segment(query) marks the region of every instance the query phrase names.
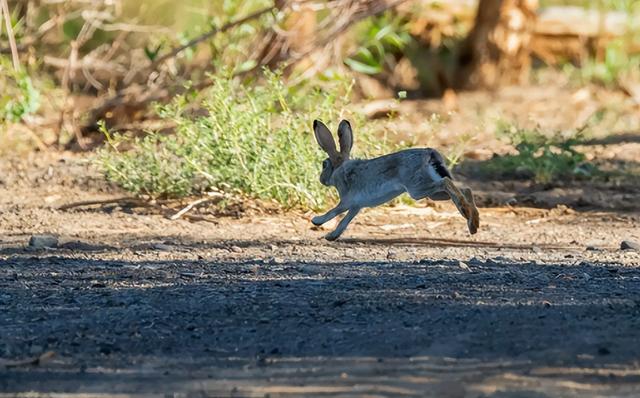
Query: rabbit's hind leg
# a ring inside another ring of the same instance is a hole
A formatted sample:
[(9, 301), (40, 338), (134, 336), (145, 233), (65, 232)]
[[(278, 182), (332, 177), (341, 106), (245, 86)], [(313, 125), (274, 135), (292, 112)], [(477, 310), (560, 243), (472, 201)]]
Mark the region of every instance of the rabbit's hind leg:
[(464, 189), (466, 195), (458, 189), (451, 179), (446, 177), (439, 181), (441, 190), (447, 193), (459, 211), (467, 221), (469, 232), (474, 235), (477, 231), (479, 226), (479, 215), (473, 199), (473, 196), (471, 192), (468, 188)]
[[(475, 226), (475, 230), (477, 231), (479, 224), (479, 212), (476, 205), (473, 193), (469, 187), (464, 187), (460, 190), (470, 205), (471, 209), (471, 216), (468, 221), (470, 224)], [(471, 230), (471, 225), (470, 228)]]
[(442, 188), (440, 182), (436, 183), (431, 183), (427, 185), (421, 185), (411, 186), (406, 188), (407, 192), (412, 199), (416, 200), (420, 200), (425, 198), (429, 198), (433, 200), (449, 200), (450, 198), (448, 194)]

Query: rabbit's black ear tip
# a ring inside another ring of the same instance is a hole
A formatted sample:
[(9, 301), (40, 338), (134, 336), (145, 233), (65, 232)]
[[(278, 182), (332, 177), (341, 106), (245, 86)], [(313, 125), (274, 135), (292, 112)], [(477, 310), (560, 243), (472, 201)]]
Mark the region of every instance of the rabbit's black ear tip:
[(313, 122), (313, 127), (314, 129), (318, 127), (320, 122), (318, 121), (320, 120), (315, 119)]
[(348, 120), (344, 119), (341, 122), (341, 124), (345, 124), (349, 127), (351, 127), (350, 122)]

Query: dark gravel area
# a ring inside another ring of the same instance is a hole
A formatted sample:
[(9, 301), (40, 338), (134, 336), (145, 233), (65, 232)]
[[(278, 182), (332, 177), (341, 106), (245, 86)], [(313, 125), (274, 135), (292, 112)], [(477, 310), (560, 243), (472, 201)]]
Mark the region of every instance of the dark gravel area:
[[(403, 395), (422, 395), (437, 387), (447, 392), (464, 391), (465, 396), (484, 396), (483, 384), (501, 385), (505, 373), (544, 380), (559, 376), (553, 373), (538, 375), (543, 368), (583, 369), (568, 376), (580, 378), (586, 387), (596, 380), (622, 392), (639, 392), (640, 269), (614, 263), (544, 264), (514, 261), (503, 258), (460, 262), (446, 260), (350, 262), (296, 261), (268, 264), (261, 261), (222, 262), (207, 260), (166, 260), (106, 261), (40, 253), (32, 255), (16, 255), (0, 262), (0, 352), (4, 358), (23, 358), (54, 350), (56, 357), (36, 367), (10, 367), (0, 371), (0, 390), (7, 392), (52, 391), (107, 393), (147, 393), (216, 391), (221, 394), (322, 394), (325, 388), (348, 385), (350, 379), (369, 385), (363, 392), (394, 395), (393, 388), (403, 389)], [(408, 367), (415, 378), (379, 378), (376, 369)], [(527, 391), (518, 383), (502, 392)], [(447, 387), (457, 374), (467, 381)], [(311, 385), (310, 391), (285, 389)], [(596, 369), (610, 369), (604, 378)], [(324, 368), (334, 361), (341, 366)], [(407, 367), (416, 360), (421, 366)]]

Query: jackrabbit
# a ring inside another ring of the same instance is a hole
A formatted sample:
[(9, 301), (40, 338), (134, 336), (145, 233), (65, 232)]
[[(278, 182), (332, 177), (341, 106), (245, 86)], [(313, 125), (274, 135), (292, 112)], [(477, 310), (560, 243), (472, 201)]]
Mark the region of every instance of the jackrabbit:
[(313, 124), (314, 134), (319, 145), (329, 156), (323, 162), (323, 167), (319, 181), (326, 186), (333, 186), (337, 189), (340, 199), (338, 205), (323, 215), (314, 217), (311, 222), (318, 227), (343, 213), (347, 212), (334, 231), (324, 237), (328, 240), (336, 240), (362, 208), (378, 206), (406, 192), (414, 199), (430, 198), (434, 200), (446, 200), (451, 199), (459, 211), (467, 220), (469, 232), (475, 234), (479, 226), (479, 215), (471, 190), (467, 188), (458, 189), (454, 183), (451, 174), (445, 165), (443, 158), (436, 150), (431, 148), (409, 149), (372, 159), (363, 160), (350, 158), (353, 141), (353, 135), (350, 123), (346, 120), (341, 121), (338, 128), (340, 151), (338, 152), (330, 130), (320, 121), (314, 120)]

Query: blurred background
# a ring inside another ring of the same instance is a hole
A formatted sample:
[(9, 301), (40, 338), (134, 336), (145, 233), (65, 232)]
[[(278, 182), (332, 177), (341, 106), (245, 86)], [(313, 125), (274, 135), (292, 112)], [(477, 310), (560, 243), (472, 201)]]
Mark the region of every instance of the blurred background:
[(72, 151), (90, 159), (114, 186), (152, 198), (188, 196), (218, 190), (274, 202), (280, 207), (323, 207), (333, 196), (316, 181), (322, 157), (311, 138), (310, 121), (318, 117), (334, 128), (342, 117), (354, 120), (357, 152), (366, 157), (409, 146), (426, 145), (440, 148), (458, 174), (480, 190), (481, 205), (525, 203), (552, 208), (560, 203), (574, 206), (634, 209), (637, 197), (640, 151), (640, 2), (631, 0), (443, 0), (181, 0), (2, 0), (2, 26), (0, 38), (0, 150), (7, 158), (53, 151)]

